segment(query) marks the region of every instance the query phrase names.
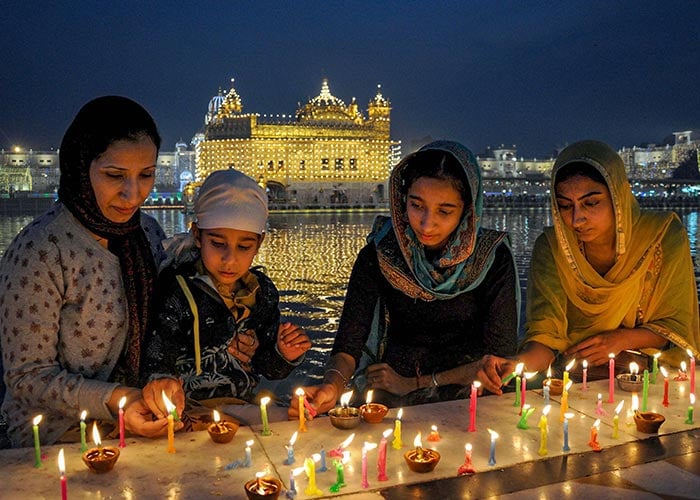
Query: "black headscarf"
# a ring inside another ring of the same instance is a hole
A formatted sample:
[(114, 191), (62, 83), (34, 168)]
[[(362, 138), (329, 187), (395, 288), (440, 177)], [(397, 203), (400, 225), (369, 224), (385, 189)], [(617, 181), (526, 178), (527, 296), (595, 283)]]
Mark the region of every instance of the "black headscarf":
[(99, 206), (90, 180), (89, 171), (92, 162), (107, 150), (112, 143), (119, 140), (136, 141), (144, 137), (150, 138), (158, 150), (160, 146), (160, 137), (153, 119), (143, 107), (128, 98), (117, 96), (105, 96), (94, 99), (82, 107), (65, 133), (59, 152), (61, 174), (58, 195), (59, 199), (81, 224), (93, 233), (108, 240), (108, 248), (119, 260), (127, 303), (128, 319), (128, 332), (126, 344), (110, 379), (134, 386), (138, 381), (141, 342), (146, 331), (149, 305), (157, 271), (149, 243), (140, 223), (140, 209), (126, 223), (115, 223), (104, 216)]

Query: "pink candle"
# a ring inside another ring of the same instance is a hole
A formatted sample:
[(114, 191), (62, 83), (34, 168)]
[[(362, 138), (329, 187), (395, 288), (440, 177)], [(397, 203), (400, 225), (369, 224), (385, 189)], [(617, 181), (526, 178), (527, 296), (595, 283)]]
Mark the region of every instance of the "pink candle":
[(615, 362), (614, 360), (615, 356), (612, 352), (609, 355), (609, 396), (608, 403), (614, 403), (614, 393), (615, 371)]
[(470, 404), (469, 411), (470, 419), (468, 431), (471, 432), (476, 432), (476, 416), (477, 394), (477, 390), (481, 384), (479, 381), (473, 381), (472, 385), (470, 397)]
[(63, 448), (61, 448), (58, 455), (58, 465), (60, 474), (61, 494), (61, 500), (67, 500), (67, 480), (65, 472), (65, 465), (64, 452)]
[(522, 409), (525, 403), (526, 396), (527, 378), (527, 374), (523, 374), (522, 380), (521, 383), (521, 402), (520, 411), (519, 415), (522, 415)]
[(692, 352), (689, 348), (687, 352), (690, 358), (690, 393), (695, 395), (695, 378), (696, 362)]
[(662, 404), (664, 407), (668, 407), (669, 405), (668, 393), (669, 387), (668, 373), (664, 367), (660, 367), (660, 369), (661, 373), (664, 378), (664, 384), (663, 399)]
[(587, 370), (588, 364), (587, 360), (583, 360), (582, 379), (582, 389), (583, 391), (587, 390)]
[(362, 460), (361, 458), (362, 477), (361, 484), (362, 488), (368, 488), (369, 486), (367, 475), (367, 452), (377, 446), (376, 443), (371, 443), (365, 442), (362, 449)]
[(125, 447), (125, 431), (124, 412), (124, 408), (126, 401), (126, 395), (120, 399), (119, 404), (118, 416), (119, 430), (119, 437), (120, 435), (119, 444), (120, 449)]
[(392, 432), (393, 432), (391, 428), (384, 431), (379, 445), (378, 462), (377, 466), (378, 470), (378, 481), (387, 481), (388, 479), (386, 472), (387, 441), (387, 439)]

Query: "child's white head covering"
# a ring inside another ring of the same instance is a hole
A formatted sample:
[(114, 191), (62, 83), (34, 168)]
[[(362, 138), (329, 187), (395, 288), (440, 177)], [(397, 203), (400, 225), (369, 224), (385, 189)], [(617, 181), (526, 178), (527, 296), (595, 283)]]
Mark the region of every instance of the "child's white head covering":
[(209, 175), (200, 188), (194, 205), (195, 221), (199, 229), (227, 228), (252, 232), (258, 234), (264, 234), (268, 213), (268, 202), (266, 193), (254, 180), (241, 172), (233, 169), (216, 171)]

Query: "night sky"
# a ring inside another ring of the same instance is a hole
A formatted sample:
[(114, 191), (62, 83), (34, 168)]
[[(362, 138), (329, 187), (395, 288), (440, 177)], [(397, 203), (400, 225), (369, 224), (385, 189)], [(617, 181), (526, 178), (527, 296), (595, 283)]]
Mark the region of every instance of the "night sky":
[(383, 95), (392, 102), (392, 138), (402, 140), (404, 154), (424, 138), (452, 138), (481, 153), (488, 146), (517, 145), (519, 156), (548, 157), (556, 147), (584, 138), (597, 138), (618, 147), (661, 142), (676, 130), (700, 129), (700, 0), (551, 2), (483, 0), (475, 1), (211, 1), (170, 2), (148, 1), (4, 1), (0, 11), (0, 147), (20, 146), (42, 150), (58, 147), (66, 126), (83, 103), (100, 94), (123, 94), (138, 100), (153, 114), (163, 137), (163, 150), (173, 150), (176, 140), (188, 142), (201, 128), (209, 99), (234, 78), (246, 112), (265, 114), (294, 114), (298, 105), (319, 94), (322, 78), (327, 76), (332, 94), (348, 103), (355, 96), (363, 110), (381, 83)]

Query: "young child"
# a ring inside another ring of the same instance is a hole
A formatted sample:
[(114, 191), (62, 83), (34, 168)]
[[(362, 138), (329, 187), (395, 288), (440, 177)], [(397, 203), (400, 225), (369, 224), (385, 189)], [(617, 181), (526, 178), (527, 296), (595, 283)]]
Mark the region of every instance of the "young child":
[(236, 398), (250, 402), (261, 375), (271, 380), (284, 378), (303, 361), (304, 354), (312, 345), (302, 328), (289, 323), (280, 324), (279, 295), (275, 285), (260, 269), (250, 267), (263, 241), (268, 213), (266, 193), (255, 181), (238, 171), (230, 169), (212, 173), (201, 186), (194, 208), (195, 220), (189, 233), (175, 236), (168, 248), (169, 257), (159, 276), (154, 301), (154, 323), (144, 349), (144, 383), (157, 378), (175, 376), (181, 379), (186, 397), (200, 402), (217, 398)]

